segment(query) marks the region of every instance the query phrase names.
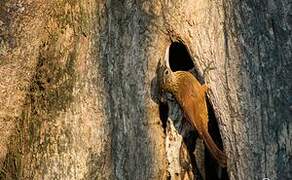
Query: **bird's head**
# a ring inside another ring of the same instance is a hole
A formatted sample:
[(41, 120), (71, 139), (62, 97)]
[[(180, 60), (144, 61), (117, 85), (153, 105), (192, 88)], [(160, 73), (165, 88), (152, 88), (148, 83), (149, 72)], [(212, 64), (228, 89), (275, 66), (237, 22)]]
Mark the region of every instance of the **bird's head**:
[(164, 93), (172, 93), (172, 89), (174, 77), (174, 74), (169, 67), (166, 66), (165, 63), (161, 62), (161, 60), (160, 60), (158, 65), (158, 69), (157, 76), (158, 84), (159, 88), (160, 96), (163, 96)]

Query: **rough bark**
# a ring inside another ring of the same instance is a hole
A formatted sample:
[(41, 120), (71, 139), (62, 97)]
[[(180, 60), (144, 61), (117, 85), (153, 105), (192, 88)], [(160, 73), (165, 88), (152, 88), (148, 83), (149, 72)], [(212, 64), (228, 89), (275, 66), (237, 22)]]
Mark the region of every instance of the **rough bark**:
[[(215, 1), (197, 0), (173, 1), (89, 0), (18, 1), (14, 0), (1, 0), (0, 5), (0, 154), (0, 178), (9, 179), (165, 179), (175, 179), (180, 168), (182, 177), (186, 168), (174, 160), (175, 166), (170, 161), (176, 153), (169, 160), (168, 155), (174, 152), (180, 152), (186, 163), (190, 164), (190, 153), (186, 151), (177, 129), (168, 123), (165, 135), (157, 101), (157, 85), (155, 81), (157, 61), (165, 56), (165, 51), (173, 41), (182, 40), (193, 60), (197, 76), (210, 87), (208, 97), (212, 105), (219, 127), (225, 150), (229, 158), (227, 171), (230, 179), (292, 179), (291, 117), (292, 71), (291, 55), (292, 3), (286, 0), (257, 2), (253, 1), (221, 0)], [(196, 176), (196, 171), (190, 170), (186, 172), (191, 177)], [(173, 134), (178, 137), (174, 142), (168, 141)], [(178, 151), (168, 147), (167, 142), (172, 148), (181, 143)], [(176, 121), (175, 117), (170, 116), (169, 120)], [(213, 70), (205, 71), (211, 65)]]
[(1, 105), (1, 129), (1, 133), (7, 134), (1, 137), (1, 154), (2, 166), (1, 177), (7, 179), (107, 179), (112, 177), (111, 145), (110, 124), (106, 117), (104, 84), (99, 56), (99, 35), (102, 28), (96, 24), (102, 24), (102, 17), (97, 18), (99, 14), (103, 14), (102, 9), (103, 4), (91, 1), (1, 1), (1, 19), (2, 25), (1, 38)]
[(225, 21), (224, 26), (225, 59), (224, 59), (225, 83), (226, 104), (229, 110), (229, 119), (226, 128), (229, 135), (230, 151), (234, 153), (233, 160), (234, 164), (233, 169), (230, 173), (230, 178), (245, 179), (261, 179), (265, 177), (272, 179), (291, 179), (292, 174), (291, 145), (291, 112), (289, 112), (289, 102), (291, 105), (291, 92), (292, 88), (291, 84), (292, 72), (291, 52), (292, 48), (291, 39), (291, 2), (287, 1), (273, 1), (269, 0), (264, 2), (240, 1), (224, 2)]

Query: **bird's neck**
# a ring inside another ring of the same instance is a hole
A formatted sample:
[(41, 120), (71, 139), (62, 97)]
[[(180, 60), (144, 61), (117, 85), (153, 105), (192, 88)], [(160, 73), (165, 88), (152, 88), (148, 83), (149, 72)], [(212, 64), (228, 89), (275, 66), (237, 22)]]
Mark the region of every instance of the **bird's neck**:
[(180, 85), (179, 78), (178, 80), (177, 74), (174, 74), (171, 78), (171, 80), (169, 84), (169, 89), (170, 93), (177, 97), (180, 89), (181, 88)]

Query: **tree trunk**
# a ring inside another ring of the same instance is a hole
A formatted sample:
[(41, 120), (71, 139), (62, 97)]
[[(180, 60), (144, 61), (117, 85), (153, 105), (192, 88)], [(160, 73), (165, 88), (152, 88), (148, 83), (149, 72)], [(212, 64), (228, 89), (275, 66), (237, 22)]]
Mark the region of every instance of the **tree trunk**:
[[(1, 0), (0, 8), (0, 104), (0, 179), (202, 179), (292, 179), (291, 119), (292, 109), (292, 55), (291, 33), (292, 27), (292, 4), (285, 0), (258, 2), (229, 0), (217, 1), (164, 1), (76, 0), (31, 1)], [(158, 85), (156, 81), (157, 64), (160, 59), (166, 60), (172, 70), (191, 70), (202, 83), (207, 83), (210, 88), (208, 92), (210, 132), (218, 145), (222, 145), (228, 157), (228, 168), (220, 171), (206, 150), (203, 144), (184, 123), (183, 117), (177, 104), (169, 101), (167, 106), (158, 101)]]

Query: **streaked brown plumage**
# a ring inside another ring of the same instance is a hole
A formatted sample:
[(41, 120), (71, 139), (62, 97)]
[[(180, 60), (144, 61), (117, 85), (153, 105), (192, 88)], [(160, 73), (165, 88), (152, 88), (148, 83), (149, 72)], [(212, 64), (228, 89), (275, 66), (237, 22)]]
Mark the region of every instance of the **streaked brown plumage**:
[(197, 131), (199, 135), (203, 140), (211, 153), (221, 167), (226, 167), (227, 162), (227, 158), (224, 152), (219, 149), (208, 132), (208, 113), (205, 94), (207, 90), (207, 85), (201, 85), (195, 77), (191, 73), (184, 71), (179, 71), (173, 72), (165, 66), (163, 66), (158, 74), (159, 83), (161, 91), (171, 93), (175, 98), (183, 111), (186, 118), (192, 125)]

